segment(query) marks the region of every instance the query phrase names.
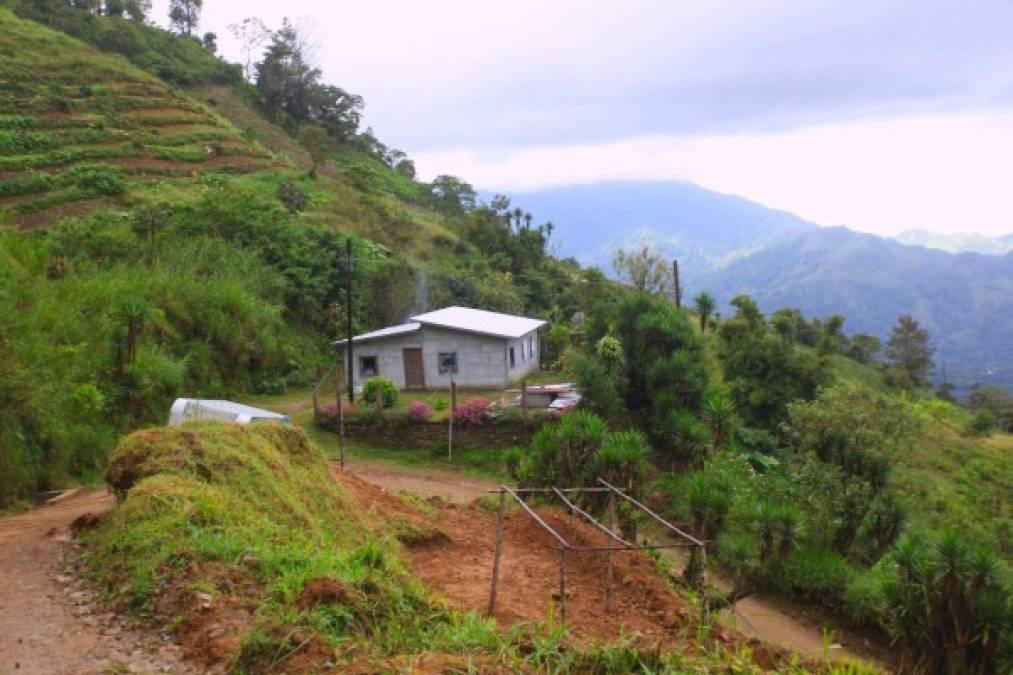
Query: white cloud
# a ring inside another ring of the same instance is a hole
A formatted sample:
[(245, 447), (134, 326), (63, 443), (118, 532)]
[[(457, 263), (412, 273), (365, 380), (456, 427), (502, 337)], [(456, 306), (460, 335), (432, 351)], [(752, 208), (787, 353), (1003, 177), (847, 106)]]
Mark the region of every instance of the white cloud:
[(1013, 231), (1013, 194), (1008, 181), (1013, 172), (1013, 113), (1012, 109), (988, 114), (923, 115), (811, 126), (783, 132), (710, 135), (638, 137), (610, 143), (522, 148), (482, 154), (467, 150), (421, 153), (415, 157), (421, 173), (430, 177), (441, 172), (459, 175), (486, 190), (519, 191), (608, 180), (687, 180), (716, 191), (740, 195), (772, 207), (784, 209), (821, 224), (844, 224), (855, 229), (886, 235), (917, 227), (938, 232), (971, 231), (994, 235)]

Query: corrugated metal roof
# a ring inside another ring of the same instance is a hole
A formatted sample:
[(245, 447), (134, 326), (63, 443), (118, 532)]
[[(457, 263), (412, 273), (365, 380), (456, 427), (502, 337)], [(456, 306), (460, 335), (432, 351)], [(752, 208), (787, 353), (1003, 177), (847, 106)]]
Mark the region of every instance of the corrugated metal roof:
[[(416, 322), (408, 323), (381, 329), (353, 337), (353, 343), (363, 342), (376, 339), (389, 337), (414, 332), (421, 328), (421, 324)], [(344, 345), (348, 339), (341, 339), (333, 342), (334, 345)]]
[(424, 324), (501, 337), (518, 338), (531, 332), (544, 325), (546, 321), (465, 307), (453, 306), (412, 317), (413, 321)]

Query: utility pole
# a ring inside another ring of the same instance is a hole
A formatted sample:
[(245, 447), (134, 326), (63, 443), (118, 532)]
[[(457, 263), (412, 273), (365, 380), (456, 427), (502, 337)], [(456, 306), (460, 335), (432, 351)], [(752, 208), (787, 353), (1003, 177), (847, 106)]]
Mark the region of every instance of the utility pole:
[(681, 288), (679, 274), (679, 268), (677, 259), (673, 259), (673, 284), (674, 298), (676, 306), (681, 309)]
[(346, 368), (348, 392), (348, 399), (350, 403), (354, 403), (353, 357), (353, 319), (352, 282), (354, 265), (352, 255), (352, 242), (349, 237), (346, 241), (346, 252), (344, 264), (346, 276), (347, 322), (347, 336), (346, 349), (347, 361)]

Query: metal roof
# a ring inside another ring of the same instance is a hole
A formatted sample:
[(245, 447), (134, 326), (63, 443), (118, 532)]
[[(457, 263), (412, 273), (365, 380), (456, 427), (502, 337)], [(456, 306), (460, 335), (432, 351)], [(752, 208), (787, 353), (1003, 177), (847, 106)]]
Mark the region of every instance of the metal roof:
[[(519, 338), (543, 326), (546, 322), (541, 320), (458, 306), (453, 306), (412, 317), (409, 323), (388, 327), (353, 337), (353, 344), (411, 333), (419, 330), (423, 324), (469, 332), (506, 338)], [(347, 339), (334, 340), (333, 345), (341, 346), (346, 343)]]
[(519, 338), (543, 326), (546, 322), (541, 320), (458, 306), (453, 306), (412, 317), (412, 321), (424, 324), (507, 338)]
[[(418, 331), (421, 327), (421, 323), (412, 322), (404, 324), (388, 327), (353, 337), (353, 343), (357, 343), (366, 341), (394, 336)], [(333, 341), (333, 345), (344, 345), (347, 341), (347, 339)]]

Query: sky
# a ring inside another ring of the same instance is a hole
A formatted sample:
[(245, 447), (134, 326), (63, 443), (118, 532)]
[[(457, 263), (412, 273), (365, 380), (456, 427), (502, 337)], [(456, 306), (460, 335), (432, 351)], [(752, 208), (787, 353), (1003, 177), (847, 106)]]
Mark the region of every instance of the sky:
[[(683, 180), (790, 211), (815, 222), (882, 234), (914, 229), (995, 235), (1013, 232), (1013, 34), (1013, 0), (849, 0), (579, 0), (487, 2), (462, 0), (339, 2), (206, 0), (201, 29), (217, 32), (222, 52), (229, 60), (246, 61), (228, 26), (252, 15), (275, 27), (288, 15), (310, 32), (325, 80), (366, 98), (365, 120), (385, 143), (408, 152), (424, 179), (443, 173), (458, 175), (484, 190), (518, 191), (605, 180)], [(155, 0), (154, 19), (165, 17), (168, 0)]]

